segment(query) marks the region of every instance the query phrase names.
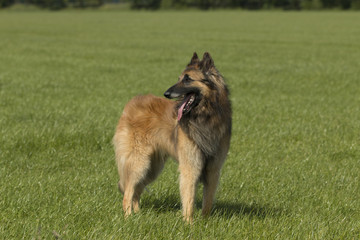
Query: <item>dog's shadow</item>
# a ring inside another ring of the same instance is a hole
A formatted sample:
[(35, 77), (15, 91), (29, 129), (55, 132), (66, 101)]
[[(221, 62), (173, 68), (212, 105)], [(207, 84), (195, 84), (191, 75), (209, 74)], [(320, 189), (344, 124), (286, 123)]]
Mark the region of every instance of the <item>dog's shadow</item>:
[[(283, 209), (271, 207), (272, 206), (264, 205), (264, 206), (256, 203), (248, 204), (240, 202), (239, 203), (235, 202), (220, 201), (216, 201), (214, 205), (212, 210), (211, 215), (218, 216), (224, 218), (230, 218), (234, 216), (243, 217), (248, 217), (253, 218), (264, 219), (265, 217), (269, 217), (276, 218), (287, 213)], [(181, 205), (179, 197), (174, 195), (170, 195), (165, 198), (161, 199), (151, 198), (147, 199), (143, 202), (142, 207), (146, 209), (151, 209), (160, 212), (176, 212), (181, 210)], [(196, 201), (196, 208), (201, 209), (202, 205), (201, 200)]]
[[(233, 216), (240, 216), (242, 217), (247, 216), (251, 218), (256, 217), (254, 218), (264, 219), (265, 217), (269, 217), (276, 218), (282, 215), (286, 214), (284, 210), (279, 208), (275, 208), (268, 205), (261, 205), (256, 203), (248, 204), (242, 202), (236, 203), (238, 202), (216, 201), (213, 208), (212, 214), (215, 215), (226, 218), (230, 218)], [(201, 203), (200, 206), (201, 208)]]

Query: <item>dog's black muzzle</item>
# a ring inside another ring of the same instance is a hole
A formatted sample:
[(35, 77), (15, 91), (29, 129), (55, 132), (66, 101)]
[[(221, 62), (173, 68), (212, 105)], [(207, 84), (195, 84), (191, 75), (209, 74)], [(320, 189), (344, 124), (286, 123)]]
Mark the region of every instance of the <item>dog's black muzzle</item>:
[(173, 90), (175, 90), (175, 86), (173, 86), (169, 88), (164, 94), (165, 97), (170, 99), (177, 98), (181, 96), (181, 93), (179, 93), (175, 91)]
[(165, 97), (171, 99), (171, 93), (168, 91), (167, 90), (164, 94)]
[(180, 86), (177, 84), (175, 84), (167, 90), (164, 94), (165, 97), (170, 99), (179, 98), (179, 97), (187, 95), (193, 93), (197, 95), (201, 94), (200, 93), (199, 89), (195, 87), (184, 87)]

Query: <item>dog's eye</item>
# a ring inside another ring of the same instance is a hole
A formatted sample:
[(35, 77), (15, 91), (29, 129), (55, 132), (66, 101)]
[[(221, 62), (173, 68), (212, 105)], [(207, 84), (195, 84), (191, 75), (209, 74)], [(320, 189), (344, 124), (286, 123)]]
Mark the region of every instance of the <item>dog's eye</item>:
[(184, 83), (188, 83), (193, 81), (189, 76), (188, 74), (185, 74), (183, 80)]

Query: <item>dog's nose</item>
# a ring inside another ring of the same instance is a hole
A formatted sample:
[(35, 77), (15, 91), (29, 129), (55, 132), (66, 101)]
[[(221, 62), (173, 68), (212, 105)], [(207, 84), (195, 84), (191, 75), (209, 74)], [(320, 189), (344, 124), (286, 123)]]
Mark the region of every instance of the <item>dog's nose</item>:
[(166, 98), (170, 98), (171, 93), (168, 91), (167, 90), (164, 94), (164, 95)]

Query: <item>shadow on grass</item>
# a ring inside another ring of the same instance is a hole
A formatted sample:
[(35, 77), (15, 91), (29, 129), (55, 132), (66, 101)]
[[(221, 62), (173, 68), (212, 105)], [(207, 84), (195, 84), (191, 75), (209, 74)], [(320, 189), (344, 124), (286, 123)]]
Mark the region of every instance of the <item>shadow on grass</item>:
[(169, 195), (165, 197), (167, 198), (157, 198), (154, 196), (152, 196), (148, 198), (144, 198), (142, 204), (141, 203), (141, 208), (146, 209), (151, 209), (158, 212), (176, 212), (181, 210), (181, 203), (180, 196), (174, 195)]
[[(253, 217), (261, 219), (268, 217), (272, 218), (276, 218), (281, 216), (286, 215), (286, 211), (282, 209), (264, 205), (265, 206), (255, 203), (251, 204), (230, 202), (224, 201), (216, 201), (213, 207), (211, 215), (226, 218), (230, 218), (234, 216), (242, 217), (247, 216), (252, 218)], [(177, 212), (181, 210), (180, 196), (174, 195), (170, 195), (165, 198), (159, 199), (152, 197), (145, 200), (142, 205), (142, 208), (147, 209), (151, 209), (158, 212)], [(199, 199), (196, 203), (196, 208), (201, 210), (202, 203)]]
[(264, 205), (254, 204), (238, 203), (222, 201), (217, 201), (214, 206), (213, 208), (212, 215), (216, 215), (220, 217), (231, 218), (229, 217), (236, 216), (245, 216), (258, 218), (263, 219), (266, 217), (275, 218), (279, 217), (283, 215), (286, 215), (286, 212), (282, 209), (278, 208), (274, 208), (270, 206)]

